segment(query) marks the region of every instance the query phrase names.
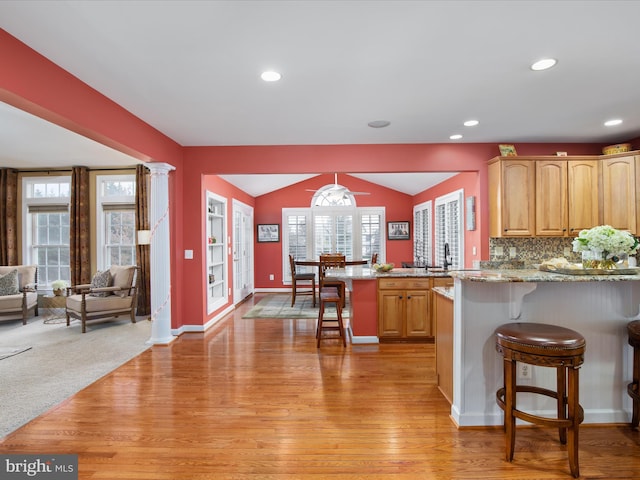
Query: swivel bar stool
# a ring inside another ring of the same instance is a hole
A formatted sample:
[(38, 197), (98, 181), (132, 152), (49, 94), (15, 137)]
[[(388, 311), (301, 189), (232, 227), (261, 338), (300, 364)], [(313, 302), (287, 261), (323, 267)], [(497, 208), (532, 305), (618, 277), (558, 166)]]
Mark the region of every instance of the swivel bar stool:
[(628, 384), (628, 393), (632, 399), (633, 407), (632, 419), (631, 424), (632, 428), (636, 428), (639, 426), (640, 406), (640, 392), (639, 388), (640, 380), (640, 320), (630, 322), (627, 326), (628, 336), (628, 343), (634, 348), (633, 361), (633, 375), (632, 382)]
[[(578, 428), (584, 417), (583, 409), (579, 404), (579, 368), (583, 362), (586, 342), (582, 335), (572, 330), (554, 325), (535, 323), (507, 323), (495, 329), (496, 350), (504, 356), (504, 386), (496, 392), (497, 403), (504, 412), (506, 459), (509, 463), (513, 460), (515, 443), (515, 426), (516, 418), (539, 425), (559, 428), (560, 444), (567, 444), (570, 470), (574, 477), (579, 477), (578, 448)], [(523, 362), (531, 365), (556, 368), (557, 391), (530, 385), (516, 385), (517, 362)], [(526, 392), (548, 396), (557, 400), (557, 418), (542, 417), (519, 410), (516, 405), (516, 392)]]

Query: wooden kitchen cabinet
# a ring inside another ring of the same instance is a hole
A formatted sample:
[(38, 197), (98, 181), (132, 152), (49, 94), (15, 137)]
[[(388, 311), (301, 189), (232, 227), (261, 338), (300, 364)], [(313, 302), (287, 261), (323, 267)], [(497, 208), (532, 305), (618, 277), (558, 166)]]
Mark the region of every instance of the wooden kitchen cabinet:
[(536, 211), (535, 224), (536, 236), (575, 236), (582, 230), (598, 225), (599, 202), (598, 191), (598, 160), (535, 160), (536, 171), (535, 180), (535, 207)]
[(488, 167), (489, 189), (489, 209), (490, 214), (489, 233), (491, 237), (529, 237), (535, 235), (535, 162), (504, 157), (497, 157), (490, 161)]
[(434, 303), (433, 306), (436, 329), (435, 345), (436, 347), (436, 362), (437, 384), (440, 391), (450, 403), (453, 403), (453, 300), (437, 292), (433, 292)]
[(636, 171), (635, 167), (636, 161), (635, 156), (628, 155), (603, 159), (601, 163), (602, 169), (602, 200), (603, 224), (607, 225), (636, 234), (637, 221), (636, 216)]
[(431, 315), (430, 278), (379, 278), (378, 283), (378, 336), (381, 341), (388, 340), (425, 340), (433, 337)]

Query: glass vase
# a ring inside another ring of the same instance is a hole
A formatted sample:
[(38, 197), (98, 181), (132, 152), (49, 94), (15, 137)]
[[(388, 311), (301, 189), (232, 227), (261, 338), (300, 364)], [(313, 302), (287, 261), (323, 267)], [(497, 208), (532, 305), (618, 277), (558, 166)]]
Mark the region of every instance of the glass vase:
[(589, 250), (591, 251), (582, 251), (582, 264), (584, 269), (599, 269), (604, 270), (617, 268), (615, 263), (612, 259), (608, 259), (604, 256), (603, 252), (595, 251)]

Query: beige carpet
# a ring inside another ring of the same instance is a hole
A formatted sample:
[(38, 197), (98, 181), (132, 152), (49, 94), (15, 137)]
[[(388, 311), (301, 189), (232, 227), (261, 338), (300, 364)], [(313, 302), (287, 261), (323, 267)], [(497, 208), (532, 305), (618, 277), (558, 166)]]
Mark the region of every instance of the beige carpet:
[[(316, 308), (313, 307), (312, 297), (310, 295), (302, 296), (297, 296), (295, 306), (291, 306), (291, 294), (270, 294), (261, 300), (249, 311), (242, 318), (260, 319), (258, 318), (295, 319), (317, 319), (319, 301), (316, 297)], [(335, 307), (328, 305), (325, 309), (325, 318), (336, 318)], [(349, 305), (347, 300), (347, 307), (343, 309), (343, 318), (349, 318)]]
[(18, 346), (30, 346), (26, 351), (0, 360), (0, 438), (8, 434), (125, 363), (150, 347), (146, 342), (151, 337), (151, 322), (141, 318), (133, 325), (128, 318), (104, 323), (88, 324), (87, 333), (82, 334), (80, 321), (74, 321), (69, 328), (64, 324), (45, 324), (42, 317), (32, 317), (25, 326), (21, 321), (0, 323), (0, 349), (14, 349)]

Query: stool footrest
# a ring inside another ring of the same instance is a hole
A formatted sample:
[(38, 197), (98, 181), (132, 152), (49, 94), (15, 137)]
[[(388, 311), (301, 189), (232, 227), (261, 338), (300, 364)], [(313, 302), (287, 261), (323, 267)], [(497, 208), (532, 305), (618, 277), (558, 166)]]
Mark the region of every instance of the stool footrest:
[[(544, 426), (560, 428), (567, 428), (573, 426), (573, 419), (550, 418), (528, 413), (518, 409), (514, 408), (512, 412), (513, 416), (524, 421)], [(539, 387), (518, 385), (516, 388), (516, 393), (521, 392), (533, 393), (543, 395), (557, 399), (558, 397), (556, 392)], [(505, 407), (505, 398), (506, 388), (500, 388), (496, 393), (496, 401), (500, 408), (504, 411)], [(577, 420), (579, 424), (583, 422), (584, 418), (584, 412), (582, 406), (578, 405)]]

